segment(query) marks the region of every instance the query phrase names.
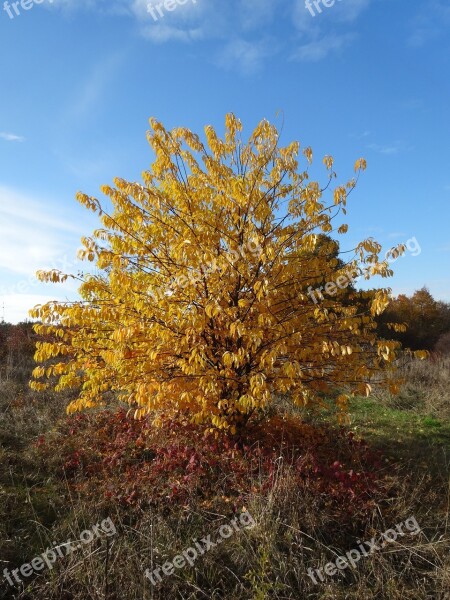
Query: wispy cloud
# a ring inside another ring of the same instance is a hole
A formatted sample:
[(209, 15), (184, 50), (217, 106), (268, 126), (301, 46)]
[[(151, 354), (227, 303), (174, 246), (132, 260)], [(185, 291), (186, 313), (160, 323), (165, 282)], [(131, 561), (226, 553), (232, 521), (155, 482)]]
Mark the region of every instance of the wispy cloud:
[(257, 72), (261, 69), (264, 59), (274, 53), (274, 46), (263, 41), (257, 42), (249, 42), (243, 39), (235, 39), (228, 43), (218, 56), (217, 63), (221, 66), (229, 70), (235, 68), (236, 64), (239, 64), (239, 69), (243, 74), (248, 75)]
[(270, 26), (282, 10), (283, 6), (282, 0), (239, 0), (238, 10), (240, 15), (241, 25), (244, 30), (252, 30), (259, 29), (266, 26)]
[(408, 151), (413, 148), (400, 141), (396, 141), (386, 145), (375, 143), (371, 143), (366, 146), (368, 149), (380, 154), (389, 155), (395, 155), (401, 153), (399, 152)]
[(370, 6), (371, 0), (350, 0), (338, 1), (332, 6), (328, 8), (323, 7), (321, 13), (313, 17), (305, 5), (305, 0), (295, 0), (293, 5), (294, 11), (293, 15), (296, 28), (302, 32), (311, 32), (315, 34), (320, 30), (322, 32), (331, 25), (340, 24), (347, 24), (355, 22), (366, 9)]
[(125, 61), (125, 54), (123, 51), (107, 56), (103, 57), (95, 63), (85, 79), (75, 87), (70, 105), (68, 106), (64, 115), (64, 122), (68, 119), (72, 119), (78, 122), (82, 119), (91, 114), (102, 105), (102, 101), (110, 85), (112, 84), (122, 65)]
[(67, 253), (74, 254), (75, 248), (79, 246), (80, 229), (71, 222), (52, 214), (53, 208), (49, 207), (47, 203), (31, 197), (15, 189), (0, 185), (0, 270), (11, 275), (32, 276), (36, 270), (49, 267)]
[(447, 0), (428, 0), (414, 17), (410, 20), (410, 35), (407, 41), (410, 46), (418, 48), (422, 47), (431, 41), (439, 38), (446, 32), (450, 22), (450, 6)]
[(226, 4), (217, 0), (195, 0), (188, 0), (185, 4), (176, 6), (176, 10), (163, 12), (163, 16), (154, 20), (148, 10), (148, 4), (158, 4), (147, 0), (133, 0), (131, 10), (140, 23), (141, 31), (146, 38), (155, 43), (163, 43), (173, 40), (183, 42), (199, 41), (209, 39), (220, 39), (226, 36), (229, 30), (229, 24), (232, 17), (231, 2)]
[(4, 313), (5, 322), (16, 323), (30, 319), (28, 312), (29, 310), (39, 304), (42, 305), (50, 301), (57, 300), (63, 301), (66, 299), (60, 295), (54, 296), (38, 294), (10, 294), (8, 295), (0, 296), (0, 318), (2, 318)]
[(293, 60), (316, 62), (325, 59), (330, 53), (340, 51), (350, 44), (354, 40), (355, 35), (351, 33), (339, 35), (327, 35), (319, 39), (314, 40), (299, 46), (291, 56), (292, 61)]
[(369, 149), (380, 154), (391, 155), (398, 154), (398, 153), (400, 149), (398, 145), (383, 145), (372, 143), (367, 146), (368, 150)]
[(4, 132), (0, 132), (0, 138), (6, 141), (11, 142), (21, 142), (25, 141), (25, 137), (21, 136), (11, 133)]
[[(356, 32), (350, 30), (349, 26), (357, 20), (370, 5), (371, 0), (346, 0), (342, 2), (337, 2), (332, 6), (328, 8), (323, 7), (321, 13), (313, 17), (305, 5), (305, 0), (295, 0), (293, 10), (293, 22), (298, 35), (295, 51), (291, 55), (292, 60), (307, 61), (319, 61), (324, 59), (332, 53), (342, 50), (351, 44), (357, 37)], [(345, 31), (340, 30), (345, 26)]]
[(414, 148), (401, 140), (397, 140), (387, 144), (388, 143), (381, 144), (371, 140), (374, 136), (373, 132), (366, 130), (358, 134), (350, 134), (349, 137), (364, 143), (366, 149), (370, 150), (379, 154), (386, 155), (396, 155), (402, 152), (409, 151)]
[(265, 59), (277, 53), (278, 47), (270, 37), (269, 29), (280, 15), (282, 4), (281, 0), (230, 0), (226, 3), (221, 0), (197, 0), (195, 3), (191, 0), (182, 5), (178, 5), (175, 10), (154, 21), (147, 11), (147, 0), (135, 0), (132, 5), (135, 15), (139, 18), (142, 34), (154, 43), (163, 43), (173, 40), (181, 42), (201, 42), (206, 41), (215, 42), (216, 49), (211, 55), (210, 61), (225, 69), (235, 69), (246, 75), (252, 74), (260, 70)]
[[(162, 15), (148, 10), (149, 4), (158, 5), (157, 0), (76, 0), (54, 0), (54, 5), (65, 10), (83, 9), (122, 15), (127, 14), (138, 21), (141, 34), (154, 43), (161, 44), (171, 41), (190, 43), (207, 41), (214, 42), (217, 48), (211, 55), (211, 60), (227, 70), (232, 66), (245, 74), (250, 74), (260, 69), (264, 61), (282, 51), (293, 60), (308, 61), (321, 61), (331, 53), (345, 49), (356, 38), (356, 32), (349, 29), (371, 4), (372, 0), (353, 0), (337, 1), (331, 8), (324, 8), (321, 14), (313, 18), (305, 6), (305, 0), (295, 0), (291, 4), (281, 0), (192, 0), (188, 0), (169, 11), (161, 8)], [(277, 23), (288, 23), (291, 32), (277, 44), (262, 42), (272, 37)]]
[(393, 232), (388, 234), (387, 233), (387, 238), (390, 239), (404, 239), (407, 234), (404, 232)]
[(366, 130), (361, 133), (357, 134), (350, 134), (349, 137), (359, 140), (369, 137), (371, 135), (371, 131), (367, 130)]

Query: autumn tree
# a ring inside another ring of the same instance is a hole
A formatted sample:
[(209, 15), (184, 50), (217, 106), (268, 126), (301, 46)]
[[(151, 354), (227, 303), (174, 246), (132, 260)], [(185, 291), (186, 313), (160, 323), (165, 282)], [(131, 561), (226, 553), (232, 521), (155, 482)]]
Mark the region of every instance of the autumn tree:
[[(32, 309), (37, 332), (58, 338), (56, 343), (40, 342), (35, 359), (43, 364), (34, 370), (33, 388), (80, 388), (79, 398), (69, 405), (68, 412), (106, 404), (112, 396), (129, 404), (137, 417), (151, 412), (154, 416), (188, 414), (194, 422), (233, 431), (253, 414), (261, 414), (275, 393), (286, 393), (295, 404), (306, 405), (337, 386), (348, 392), (337, 397), (337, 405), (344, 410), (349, 393), (369, 393), (371, 378), (383, 372), (387, 383), (398, 343), (377, 340), (375, 318), (389, 302), (389, 288), (368, 293), (366, 305), (348, 303), (348, 294), (324, 295), (319, 304), (312, 301), (306, 290), (340, 279), (350, 285), (363, 265), (366, 277), (392, 275), (387, 261), (379, 258), (381, 246), (370, 238), (339, 259), (336, 243), (327, 243), (323, 235), (346, 234), (347, 224), (334, 225), (346, 211), (347, 196), (356, 185), (356, 178), (331, 190), (330, 186), (336, 176), (330, 155), (323, 159), (327, 175), (325, 187), (309, 178), (312, 150), (304, 147), (302, 158), (298, 141), (282, 147), (276, 127), (263, 120), (245, 143), (242, 139), (242, 123), (229, 113), (223, 140), (210, 125), (205, 128), (205, 141), (185, 127), (168, 130), (152, 118), (148, 140), (156, 156), (142, 183), (114, 179), (114, 185), (101, 188), (110, 201), (111, 208), (80, 192), (76, 197), (85, 207), (97, 213), (103, 226), (84, 239), (80, 258), (96, 263), (97, 273), (80, 276), (79, 302), (52, 302)], [(65, 281), (70, 275), (54, 271), (38, 273), (42, 281)], [(362, 158), (354, 165), (357, 176), (366, 166)]]
[[(380, 325), (379, 329), (381, 335), (400, 341), (404, 347), (414, 350), (420, 349), (431, 350), (445, 346), (444, 341), (438, 346), (439, 339), (450, 332), (450, 304), (435, 300), (427, 288), (423, 287), (409, 296), (402, 294), (392, 299), (384, 313), (379, 317)], [(393, 321), (404, 324), (404, 330), (392, 333), (384, 324)]]

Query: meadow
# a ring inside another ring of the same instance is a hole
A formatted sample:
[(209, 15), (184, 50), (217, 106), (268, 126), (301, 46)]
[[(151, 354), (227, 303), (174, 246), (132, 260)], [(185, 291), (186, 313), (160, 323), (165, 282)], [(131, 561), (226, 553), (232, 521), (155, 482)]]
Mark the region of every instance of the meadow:
[[(385, 598), (446, 599), (450, 588), (449, 528), (450, 400), (449, 396), (450, 358), (439, 357), (425, 361), (404, 358), (401, 368), (407, 381), (396, 398), (375, 389), (369, 398), (357, 397), (350, 404), (348, 425), (336, 425), (331, 401), (312, 411), (293, 408), (286, 398), (275, 397), (264, 422), (251, 427), (245, 441), (211, 436), (181, 420), (154, 430), (146, 420), (130, 420), (123, 405), (67, 416), (68, 395), (36, 394), (27, 385), (34, 362), (26, 349), (3, 363), (0, 386), (0, 554), (3, 568), (18, 569), (47, 550), (82, 539), (82, 533), (109, 518), (116, 534), (99, 536), (75, 552), (61, 554), (49, 567), (25, 577), (17, 574), (22, 583), (11, 586), (3, 574), (0, 597), (27, 600), (117, 600), (218, 598), (255, 600), (299, 598), (336, 599)], [(217, 530), (247, 510), (256, 526), (240, 529), (183, 568), (176, 569), (153, 584), (144, 572), (161, 567), (202, 538), (215, 539)], [(421, 530), (401, 536), (331, 575), (325, 575), (323, 568), (366, 542), (382, 539), (382, 534), (413, 517)], [(324, 582), (316, 573), (321, 568)]]

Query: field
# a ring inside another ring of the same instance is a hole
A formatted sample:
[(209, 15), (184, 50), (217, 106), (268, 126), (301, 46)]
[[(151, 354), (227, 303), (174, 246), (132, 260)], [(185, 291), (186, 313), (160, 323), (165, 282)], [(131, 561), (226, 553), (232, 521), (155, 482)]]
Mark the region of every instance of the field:
[[(407, 382), (397, 398), (375, 393), (368, 398), (355, 398), (350, 407), (350, 423), (340, 428), (327, 408), (310, 412), (291, 409), (286, 399), (277, 398), (271, 407), (267, 426), (254, 425), (246, 442), (204, 436), (192, 426), (167, 422), (158, 431), (148, 427), (145, 421), (131, 422), (121, 407), (112, 407), (107, 411), (67, 417), (64, 410), (69, 397), (39, 396), (26, 388), (31, 363), (24, 361), (10, 373), (3, 373), (0, 385), (0, 409), (3, 417), (0, 429), (0, 556), (14, 587), (2, 575), (0, 598), (55, 600), (119, 600), (219, 598), (252, 600), (300, 598), (367, 599), (449, 599), (450, 579), (449, 467), (450, 463), (450, 360), (440, 359), (425, 362), (407, 362), (402, 366)], [(20, 583), (10, 573), (55, 547), (64, 548), (42, 568), (17, 573)], [(184, 567), (175, 567), (160, 567), (178, 555), (185, 556)], [(63, 544), (81, 540), (80, 548), (68, 553)], [(106, 526), (91, 540), (86, 533), (102, 523)], [(346, 555), (354, 559), (354, 565), (335, 562)], [(215, 544), (198, 541), (209, 536)], [(228, 531), (222, 540), (217, 531)], [(234, 526), (220, 530), (234, 519)]]
[(450, 292), (449, 265), (450, 175), (449, 112), (450, 0), (388, 2), (361, 0), (0, 0), (1, 61), (0, 188), (0, 600), (450, 600)]

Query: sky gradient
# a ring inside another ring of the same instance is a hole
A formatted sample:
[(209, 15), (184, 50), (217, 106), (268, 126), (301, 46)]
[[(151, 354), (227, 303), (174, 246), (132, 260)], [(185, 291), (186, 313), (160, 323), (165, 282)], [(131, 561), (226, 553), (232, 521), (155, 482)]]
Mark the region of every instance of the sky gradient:
[(369, 163), (348, 203), (349, 235), (339, 238), (343, 251), (371, 235), (387, 248), (415, 237), (421, 253), (408, 253), (394, 264), (394, 277), (388, 280), (372, 279), (372, 285), (391, 286), (394, 293), (410, 293), (426, 284), (435, 298), (450, 301), (450, 109), (450, 3), (438, 0), (340, 0), (312, 16), (302, 0), (188, 0), (181, 6), (170, 0), (156, 21), (147, 9), (147, 1), (23, 0), (22, 4), (8, 10), (0, 3), (0, 298), (0, 318), (13, 322), (26, 318), (29, 307), (51, 299), (75, 298), (76, 287), (37, 284), (33, 276), (37, 269), (54, 267), (74, 273), (83, 266), (75, 258), (81, 235), (89, 235), (99, 222), (74, 200), (78, 190), (101, 198), (100, 185), (110, 183), (115, 176), (137, 181), (153, 159), (146, 138), (149, 117), (154, 116), (167, 127), (186, 126), (200, 134), (207, 123), (223, 132), (225, 112), (233, 112), (243, 121), (246, 136), (263, 117), (280, 125), (283, 144), (294, 140), (313, 147), (318, 176), (326, 177), (320, 165), (323, 155), (333, 154), (339, 183), (352, 177), (354, 161), (363, 155)]

